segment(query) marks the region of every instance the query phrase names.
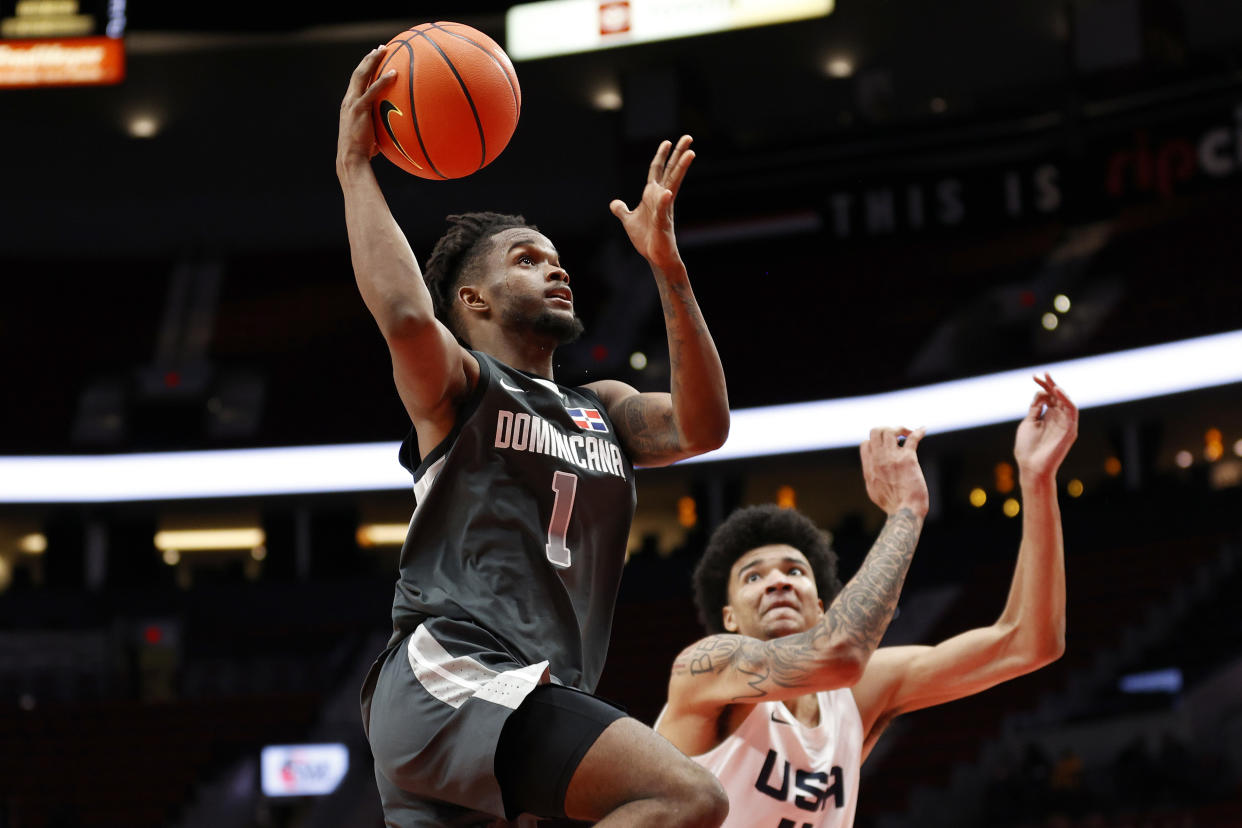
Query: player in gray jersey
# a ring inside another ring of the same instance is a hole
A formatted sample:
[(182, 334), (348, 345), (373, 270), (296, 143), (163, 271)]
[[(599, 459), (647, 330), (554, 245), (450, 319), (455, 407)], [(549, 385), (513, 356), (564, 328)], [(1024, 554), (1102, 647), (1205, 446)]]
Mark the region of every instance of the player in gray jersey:
[(416, 504), (403, 550), (393, 609), (393, 636), (363, 683), (362, 711), (388, 826), (476, 826), (566, 817), (609, 825), (720, 825), (728, 805), (717, 780), (651, 730), (592, 694), (603, 666), (634, 503), (633, 467), (666, 464), (718, 448), (727, 436), (729, 416), (723, 371), (676, 246), (672, 214), (675, 197), (693, 157), (689, 136), (659, 145), (639, 203), (632, 211), (619, 199), (610, 204), (639, 254), (651, 265), (666, 319), (671, 367), (671, 393), (643, 393), (611, 379), (572, 389), (552, 381), (553, 351), (581, 333), (567, 274), (551, 241), (519, 216), (477, 212), (449, 217), (451, 225), (421, 269), (389, 210), (370, 164), (377, 148), (369, 111), (393, 77), (368, 82), (382, 52), (376, 48), (355, 69), (342, 103), (336, 165), (358, 287), (390, 349), (396, 388), (413, 424), (400, 459), (413, 473)]

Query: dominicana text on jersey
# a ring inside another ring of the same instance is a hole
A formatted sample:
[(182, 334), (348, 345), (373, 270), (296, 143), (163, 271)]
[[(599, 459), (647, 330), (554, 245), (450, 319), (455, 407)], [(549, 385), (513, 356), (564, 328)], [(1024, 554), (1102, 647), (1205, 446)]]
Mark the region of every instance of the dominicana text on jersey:
[[(531, 452), (558, 457), (582, 469), (605, 472), (622, 478), (626, 478), (626, 468), (619, 446), (611, 441), (597, 437), (593, 433), (573, 434), (563, 431), (560, 427), (538, 415), (501, 409), (497, 412), (494, 448)], [(567, 409), (577, 426), (582, 427), (584, 423), (593, 430), (608, 432), (596, 409)]]

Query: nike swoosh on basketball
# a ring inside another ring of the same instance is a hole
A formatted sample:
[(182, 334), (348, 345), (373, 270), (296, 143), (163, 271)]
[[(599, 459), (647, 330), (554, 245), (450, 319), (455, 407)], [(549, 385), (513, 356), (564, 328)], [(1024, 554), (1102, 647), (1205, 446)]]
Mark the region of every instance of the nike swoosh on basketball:
[(500, 380), (500, 385), (504, 388), (510, 391), (518, 393), (525, 393), (524, 390), (507, 384), (502, 377)]
[(390, 123), (390, 118), (394, 112), (399, 116), (404, 116), (404, 114), (396, 105), (386, 99), (381, 101), (380, 108), (383, 125), (391, 141), (402, 156), (418, 169), (423, 170), (422, 166), (412, 159), (401, 144)]

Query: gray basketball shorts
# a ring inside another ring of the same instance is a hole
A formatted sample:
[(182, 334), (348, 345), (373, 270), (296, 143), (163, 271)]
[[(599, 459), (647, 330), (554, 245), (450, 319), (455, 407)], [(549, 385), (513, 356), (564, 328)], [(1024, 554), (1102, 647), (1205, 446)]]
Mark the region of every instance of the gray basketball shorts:
[(375, 763), (375, 772), (387, 826), (399, 827), (507, 825), (501, 788), (495, 776), (495, 754), (504, 723), (534, 688), (551, 681), (548, 661), (522, 665), (485, 630), (469, 622), (431, 617), (385, 653), (373, 664), (362, 691), (362, 715)]

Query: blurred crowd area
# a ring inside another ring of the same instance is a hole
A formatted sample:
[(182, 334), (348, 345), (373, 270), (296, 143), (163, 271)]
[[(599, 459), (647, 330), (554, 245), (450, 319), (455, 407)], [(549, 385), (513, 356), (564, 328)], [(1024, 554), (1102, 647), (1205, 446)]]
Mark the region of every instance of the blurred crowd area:
[[(204, 567), (187, 583), (133, 532), (108, 559), (132, 562), (109, 570), (102, 585), (89, 589), (83, 564), (54, 568), (49, 548), (42, 577), (14, 583), (0, 598), (0, 731), (6, 744), (0, 796), (5, 827), (75, 825), (315, 825), (347, 815), (351, 825), (380, 824), (356, 704), (361, 677), (387, 637), (396, 550), (362, 550), (343, 529), (349, 523), (343, 509), (333, 546), (318, 548), (304, 571), (285, 558), (276, 534), (261, 571), (247, 573), (244, 559)], [(966, 700), (903, 716), (887, 732), (863, 771), (858, 825), (873, 828), (908, 824), (1024, 828), (1180, 828), (1236, 825), (1242, 802), (1242, 714), (1236, 703), (1242, 674), (1242, 626), (1234, 609), (1242, 578), (1241, 487), (1213, 488), (1206, 477), (1154, 478), (1140, 491), (1117, 484), (1076, 498), (1063, 496), (1068, 580), (1067, 653), (1055, 664)], [(929, 520), (885, 644), (933, 642), (992, 620), (1002, 606), (1017, 549), (1018, 522), (965, 504)], [(689, 575), (709, 528), (689, 526), (672, 544), (648, 535), (631, 548), (600, 693), (651, 724), (663, 702), (669, 666), (678, 651), (701, 634), (689, 594)], [(264, 745), (325, 741), (348, 745), (352, 771), (336, 794), (321, 798), (272, 799), (258, 791), (255, 761)], [(876, 516), (863, 511), (829, 524), (845, 578), (854, 573), (875, 534)], [(817, 458), (824, 467), (857, 462), (845, 451)], [(76, 779), (70, 792), (60, 783), (67, 773)]]
[[(635, 200), (656, 140), (692, 131), (699, 155), (677, 203), (678, 240), (725, 369), (734, 409), (874, 394), (1242, 330), (1242, 11), (1220, 0), (852, 4), (821, 20), (522, 65), (524, 119), (501, 160), (461, 183), (415, 185), (377, 159), (377, 174), (417, 256), (427, 256), (449, 212), (483, 208), (523, 213), (553, 239), (571, 276), (586, 335), (558, 354), (557, 379), (570, 385), (611, 376), (648, 391), (668, 388), (668, 351), (655, 285), (605, 208), (613, 196)], [(0, 412), (0, 455), (65, 455), (384, 442), (396, 445), (408, 429), (382, 341), (355, 288), (332, 157), (337, 106), (349, 71), (374, 40), (331, 28), (345, 8), (293, 32), (268, 17), (259, 32), (175, 3), (133, 9), (130, 72), (125, 86), (6, 92), (0, 151), (0, 338), (7, 394)], [(317, 828), (382, 825), (356, 701), (362, 677), (388, 637), (398, 545), (362, 541), (363, 525), (409, 521), (408, 491), (162, 502), (0, 504), (0, 828)], [(1234, 383), (1084, 409), (1080, 436), (1058, 479), (1067, 552), (1068, 648), (1061, 661), (977, 696), (898, 718), (863, 768), (858, 828), (1238, 828), (1242, 815), (1242, 386)], [(661, 709), (672, 657), (699, 634), (688, 579), (711, 531), (736, 506), (772, 501), (801, 509), (832, 534), (843, 578), (857, 570), (879, 526), (850, 448), (639, 471), (638, 506), (601, 693), (649, 724)], [(920, 449), (934, 504), (886, 644), (931, 643), (993, 620), (1003, 604), (1018, 547), (1020, 492), (1014, 489), (1013, 423), (928, 436)], [(265, 745), (344, 744), (350, 767), (332, 795), (276, 797), (260, 786), (259, 753)], [(241, 522), (262, 529), (261, 545), (194, 554), (155, 547), (159, 530)], [(470, 20), (500, 37), (502, 3), (484, 3)], [(273, 100), (305, 141), (270, 135)], [(149, 141), (123, 131), (133, 111), (157, 122)], [(615, 110), (591, 104), (601, 82), (623, 103)]]

